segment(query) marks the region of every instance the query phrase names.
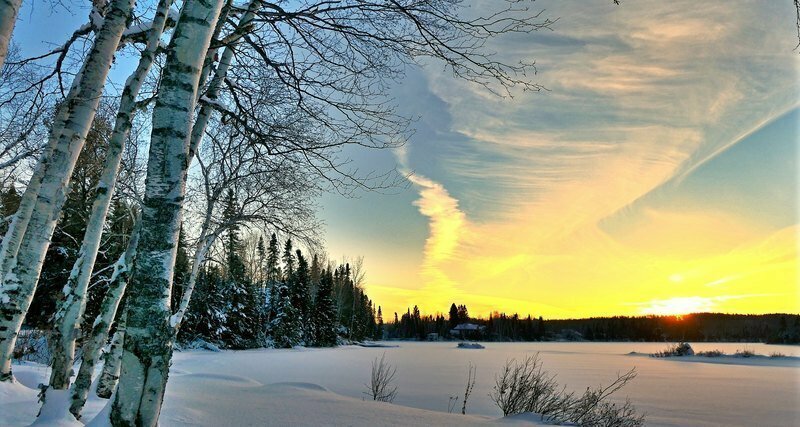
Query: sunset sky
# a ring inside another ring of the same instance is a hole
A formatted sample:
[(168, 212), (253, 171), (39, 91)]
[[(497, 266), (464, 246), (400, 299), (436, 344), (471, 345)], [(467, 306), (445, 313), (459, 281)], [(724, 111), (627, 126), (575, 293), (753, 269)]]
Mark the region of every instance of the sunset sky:
[(502, 38), (490, 46), (507, 60), (535, 59), (539, 73), (534, 78), (549, 90), (541, 93), (515, 93), (513, 99), (495, 97), (480, 88), (451, 78), (438, 64), (410, 71), (394, 93), (402, 112), (420, 117), (412, 141), (396, 152), (352, 153), (359, 168), (410, 171), (409, 187), (385, 194), (361, 194), (357, 200), (328, 196), (323, 199), (327, 246), (332, 255), (365, 255), (368, 294), (383, 307), (385, 317), (417, 304), (424, 313), (446, 312), (452, 302), (467, 304), (471, 314), (485, 316), (495, 310), (555, 318), (624, 314), (668, 314), (701, 311), (754, 313), (799, 312), (797, 187), (800, 55), (794, 49), (797, 41), (792, 1), (627, 2), (615, 7), (610, 0), (586, 1), (536, 1), (533, 7), (544, 9), (547, 16), (560, 18), (551, 31)]
[[(378, 193), (360, 193), (356, 199), (326, 194), (321, 201), (326, 247), (333, 258), (365, 256), (367, 293), (383, 308), (385, 318), (419, 304), (423, 313), (446, 312), (451, 303), (466, 304), (472, 315), (486, 316), (494, 310), (555, 318), (609, 315), (712, 311), (749, 313), (800, 312), (798, 277), (798, 129), (800, 118), (800, 59), (793, 1), (624, 1), (616, 7), (611, 0), (573, 1), (538, 0), (530, 6), (552, 19), (559, 18), (552, 31), (502, 37), (487, 46), (506, 62), (535, 59), (538, 72), (532, 79), (549, 90), (501, 98), (467, 82), (455, 80), (438, 63), (409, 69), (393, 91), (400, 113), (418, 118), (411, 141), (398, 151), (348, 151), (356, 168), (381, 172), (396, 169), (409, 175), (407, 186)], [(60, 40), (85, 20), (85, 1), (70, 14), (39, 2), (25, 2), (14, 37), (26, 54), (38, 54), (50, 48), (42, 40)], [(119, 58), (111, 76), (121, 82), (130, 70), (130, 59)], [(478, 0), (471, 14), (496, 6), (496, 0)]]

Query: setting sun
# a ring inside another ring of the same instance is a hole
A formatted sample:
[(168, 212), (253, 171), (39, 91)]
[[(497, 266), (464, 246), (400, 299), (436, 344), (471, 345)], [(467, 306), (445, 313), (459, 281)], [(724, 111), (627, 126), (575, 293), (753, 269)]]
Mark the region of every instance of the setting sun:
[(679, 297), (665, 300), (658, 300), (650, 301), (648, 306), (641, 308), (642, 314), (663, 315), (673, 315), (678, 316), (692, 313), (707, 312), (713, 311), (715, 307), (712, 299), (700, 297)]

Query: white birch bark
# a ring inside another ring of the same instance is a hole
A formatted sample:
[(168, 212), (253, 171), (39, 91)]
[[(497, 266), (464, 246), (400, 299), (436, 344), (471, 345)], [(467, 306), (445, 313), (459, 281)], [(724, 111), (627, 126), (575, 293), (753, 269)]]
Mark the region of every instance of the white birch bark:
[(118, 383), (121, 370), (121, 363), (126, 327), (126, 315), (123, 313), (110, 344), (109, 351), (103, 355), (103, 368), (101, 372), (96, 391), (97, 396), (102, 398), (109, 399), (112, 395)]
[(8, 49), (17, 17), (22, 1), (20, 0), (0, 0), (0, 67), (2, 67), (6, 58)]
[[(213, 48), (209, 48), (204, 59), (203, 66), (201, 70), (198, 88), (203, 88), (206, 84), (207, 79), (213, 67), (217, 53), (219, 49), (217, 46)], [(216, 24), (212, 37), (212, 41), (218, 41), (223, 28), (230, 12), (232, 5), (232, 0), (223, 0), (225, 1)], [(198, 90), (198, 94), (202, 94), (202, 90)]]
[[(2, 280), (13, 266), (21, 243), (33, 210), (47, 165), (68, 117), (68, 106), (79, 90), (81, 78), (85, 64), (72, 82), (69, 92), (57, 109), (54, 121), (50, 128), (47, 144), (39, 159), (12, 220), (0, 246), (0, 303), (6, 303), (9, 296), (5, 293), (11, 290), (3, 286)], [(0, 342), (2, 342), (2, 336), (0, 336)]]
[[(0, 356), (0, 381), (12, 381), (10, 359), (16, 338), (33, 296), (49, 241), (68, 191), (68, 183), (94, 117), (114, 55), (133, 9), (134, 0), (113, 0), (103, 24), (97, 35), (94, 44), (81, 71), (80, 80), (74, 97), (66, 101), (66, 116), (52, 151), (41, 168), (41, 182), (24, 231), (18, 228), (15, 232), (24, 233), (15, 257), (9, 264), (0, 287)], [(22, 216), (17, 215), (19, 225), (26, 221)]]
[(49, 388), (64, 389), (68, 388), (74, 356), (76, 335), (86, 306), (86, 292), (99, 248), (103, 229), (116, 183), (125, 143), (129, 135), (138, 94), (154, 60), (161, 36), (167, 20), (171, 0), (161, 0), (156, 10), (152, 25), (148, 32), (146, 45), (136, 69), (128, 78), (122, 94), (114, 128), (109, 143), (104, 164), (97, 187), (97, 191), (80, 250), (57, 306), (54, 329), (50, 339), (55, 343), (53, 347), (53, 360)]
[(126, 297), (127, 327), (122, 358), (122, 369), (110, 416), (111, 423), (116, 426), (153, 426), (157, 425), (165, 390), (173, 344), (173, 329), (170, 323), (170, 295), (189, 160), (187, 154), (194, 109), (196, 103), (200, 74), (213, 31), (224, 0), (186, 0), (169, 46), (160, 87), (153, 114), (144, 203), (142, 207), (142, 226), (135, 270)]
[(125, 252), (115, 263), (108, 289), (102, 302), (99, 314), (95, 319), (88, 339), (83, 348), (80, 369), (71, 387), (71, 398), (70, 411), (76, 418), (80, 420), (82, 410), (88, 397), (95, 366), (101, 351), (106, 341), (113, 321), (116, 315), (130, 277), (131, 269), (135, 260), (141, 224), (140, 219), (137, 215), (133, 232)]

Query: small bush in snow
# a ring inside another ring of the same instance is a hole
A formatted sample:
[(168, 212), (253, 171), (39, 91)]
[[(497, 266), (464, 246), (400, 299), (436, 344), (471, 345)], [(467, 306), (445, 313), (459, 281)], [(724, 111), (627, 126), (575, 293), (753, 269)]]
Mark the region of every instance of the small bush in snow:
[(385, 352), (380, 359), (375, 359), (372, 364), (370, 384), (366, 385), (368, 391), (364, 392), (375, 401), (392, 402), (396, 396), (397, 392), (397, 388), (394, 384), (396, 372), (396, 368), (388, 364), (385, 360)]
[(662, 351), (651, 354), (652, 357), (670, 357), (691, 356), (696, 355), (690, 344), (686, 342), (681, 343), (675, 344), (670, 346), (666, 349)]
[(540, 414), (543, 421), (558, 424), (569, 423), (584, 426), (616, 426), (629, 427), (644, 425), (644, 416), (637, 413), (634, 407), (627, 400), (622, 404), (609, 403), (607, 398), (623, 387), (636, 376), (635, 369), (621, 375), (607, 387), (589, 388), (581, 395), (577, 395), (573, 392), (568, 392), (555, 381), (555, 377), (544, 370), (537, 353), (520, 361), (511, 360), (506, 363), (503, 369), (495, 378), (496, 383), (489, 396), (502, 411), (505, 416), (529, 412)]
[(748, 358), (756, 355), (754, 351), (748, 348), (743, 348), (745, 349), (737, 349), (734, 355), (736, 357)]
[(714, 350), (704, 351), (697, 352), (696, 355), (706, 357), (719, 357), (724, 356), (723, 352), (717, 349)]
[(769, 357), (774, 358), (778, 358), (787, 357), (785, 354), (778, 352), (772, 352)]

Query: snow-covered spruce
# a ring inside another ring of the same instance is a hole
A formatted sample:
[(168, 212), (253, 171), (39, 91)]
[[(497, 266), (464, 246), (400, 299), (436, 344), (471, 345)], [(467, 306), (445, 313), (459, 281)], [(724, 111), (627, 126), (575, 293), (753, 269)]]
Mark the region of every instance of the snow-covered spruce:
[(170, 295), (189, 160), (187, 151), (201, 68), (211, 41), (211, 36), (223, 4), (222, 0), (186, 0), (169, 46), (159, 91), (153, 113), (145, 195), (142, 211), (142, 226), (134, 275), (127, 292), (127, 326), (119, 385), (113, 401), (110, 421), (115, 425), (156, 426), (161, 408), (172, 353), (173, 329), (170, 323)]
[[(114, 56), (133, 9), (134, 0), (114, 0), (109, 4), (107, 15), (82, 68), (74, 96), (65, 101), (66, 117), (62, 127), (57, 123), (54, 130), (60, 130), (53, 149), (49, 156), (42, 158), (46, 161), (41, 169), (41, 183), (27, 221), (20, 217), (18, 223), (28, 222), (25, 227), (14, 232), (24, 233), (15, 256), (4, 272), (0, 299), (4, 302), (0, 307), (0, 358), (0, 381), (11, 380), (10, 358), (15, 339), (32, 299), (47, 249), (61, 209), (68, 191), (68, 182), (95, 115)], [(2, 256), (12, 256), (10, 250)]]
[(69, 384), (69, 376), (74, 359), (76, 332), (86, 307), (86, 292), (92, 273), (100, 246), (102, 234), (114, 191), (125, 143), (130, 132), (137, 97), (145, 77), (150, 69), (155, 57), (159, 41), (164, 29), (172, 0), (161, 0), (155, 13), (153, 22), (148, 34), (147, 43), (136, 68), (127, 80), (121, 97), (113, 131), (108, 143), (105, 160), (98, 183), (95, 197), (80, 250), (63, 290), (63, 297), (58, 300), (52, 335), (53, 345), (53, 361), (50, 384), (50, 389), (66, 389)]

